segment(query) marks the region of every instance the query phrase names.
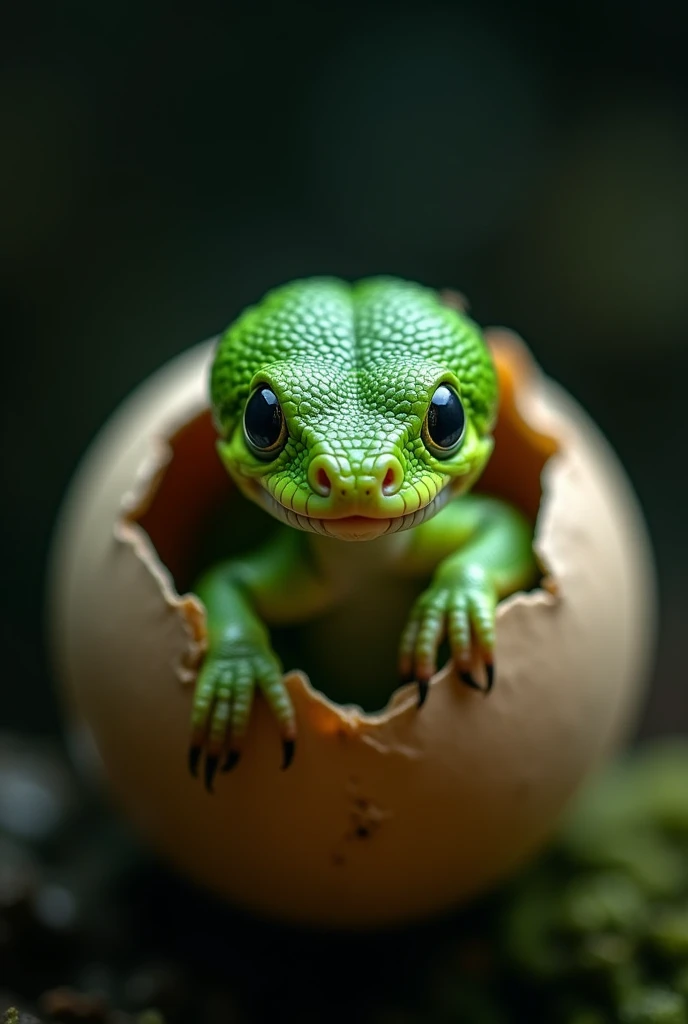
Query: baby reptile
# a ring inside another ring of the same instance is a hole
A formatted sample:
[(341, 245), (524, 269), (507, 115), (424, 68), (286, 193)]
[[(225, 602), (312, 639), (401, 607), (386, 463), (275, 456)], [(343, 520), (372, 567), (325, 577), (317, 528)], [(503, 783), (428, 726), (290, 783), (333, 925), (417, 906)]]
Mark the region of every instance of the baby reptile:
[(494, 676), (495, 613), (499, 599), (534, 582), (531, 526), (517, 510), (497, 499), (469, 493), (491, 456), (498, 401), (497, 377), (491, 356), (476, 324), (443, 302), (437, 291), (386, 276), (351, 284), (332, 278), (302, 279), (271, 291), (259, 304), (246, 310), (219, 339), (211, 369), (210, 390), (220, 458), (241, 492), (284, 524), (260, 550), (213, 566), (193, 587), (208, 611), (208, 649), (195, 686), (189, 766), (196, 776), (204, 753), (205, 785), (211, 791), (217, 769), (230, 770), (239, 761), (256, 689), (262, 691), (280, 728), (285, 769), (293, 759), (297, 728), (294, 711), (267, 627), (311, 620), (357, 592), (359, 560), (351, 560), (351, 542), (366, 543), (367, 563), (386, 573), (428, 579), (427, 587), (412, 607), (398, 647), (401, 681), (417, 683), (420, 708), (437, 667), (439, 645), (447, 638), (458, 678), (466, 685), (489, 692)]

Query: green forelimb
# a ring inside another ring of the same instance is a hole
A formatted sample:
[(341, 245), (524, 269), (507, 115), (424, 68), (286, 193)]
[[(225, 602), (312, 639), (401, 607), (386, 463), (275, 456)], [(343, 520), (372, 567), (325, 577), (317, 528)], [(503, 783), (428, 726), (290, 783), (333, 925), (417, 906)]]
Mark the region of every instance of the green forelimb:
[(278, 723), (283, 744), (283, 766), (288, 768), (294, 753), (296, 725), (292, 702), (284, 685), (282, 665), (272, 648), (266, 621), (274, 624), (297, 621), (324, 607), (326, 599), (322, 583), (316, 577), (306, 558), (303, 536), (295, 531), (281, 531), (275, 539), (248, 557), (222, 563), (210, 569), (193, 589), (207, 608), (208, 650), (196, 682), (191, 723), (190, 769), (195, 776), (205, 748), (205, 784), (210, 792), (220, 760), (224, 757), (223, 771), (230, 770), (238, 762), (247, 728), (256, 687), (263, 692)]
[[(532, 584), (537, 572), (532, 547), (532, 528), (519, 511), (501, 501), (479, 496), (468, 496), (452, 503), (441, 513), (415, 530), (407, 567), (416, 573), (434, 571), (431, 584), (416, 601), (401, 639), (399, 668), (403, 679), (417, 681), (419, 688), (419, 704), (427, 697), (429, 680), (437, 670), (438, 651), (443, 639), (448, 639), (455, 668), (462, 681), (471, 687), (489, 692), (494, 680), (495, 610), (500, 598)], [(483, 661), (486, 683), (479, 684), (473, 674), (477, 655)]]

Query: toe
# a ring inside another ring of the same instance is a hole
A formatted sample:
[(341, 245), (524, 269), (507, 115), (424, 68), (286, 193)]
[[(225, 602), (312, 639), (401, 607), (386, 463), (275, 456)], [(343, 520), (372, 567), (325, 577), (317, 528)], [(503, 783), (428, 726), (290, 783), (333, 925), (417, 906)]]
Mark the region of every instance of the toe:
[(233, 749), (229, 751), (223, 764), (221, 770), (224, 773), (230, 772), (236, 767), (240, 760), (241, 755), (239, 750)]
[(423, 678), (417, 680), (418, 696), (418, 702), (417, 706), (419, 710), (426, 702), (429, 691), (429, 679)]
[(459, 677), (465, 685), (479, 692), (483, 692), (483, 688), (475, 679), (470, 671), (464, 670), (459, 670)]
[(206, 755), (204, 777), (206, 791), (213, 793), (213, 783), (218, 767), (219, 761), (219, 757), (214, 755)]
[(188, 756), (188, 767), (191, 775), (194, 777), (198, 777), (198, 768), (200, 761), (202, 750), (202, 746), (199, 744), (192, 744), (189, 749)]
[(485, 660), (485, 667), (487, 682), (486, 693), (490, 693), (493, 687), (494, 683), (494, 679), (495, 671), (493, 662), (489, 660)]

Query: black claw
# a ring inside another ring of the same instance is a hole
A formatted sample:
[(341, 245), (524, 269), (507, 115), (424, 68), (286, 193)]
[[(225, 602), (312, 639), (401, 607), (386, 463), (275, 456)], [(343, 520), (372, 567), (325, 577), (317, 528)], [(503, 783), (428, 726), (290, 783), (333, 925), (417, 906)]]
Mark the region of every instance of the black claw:
[(188, 767), (190, 772), (193, 777), (197, 777), (198, 773), (198, 768), (202, 751), (202, 747), (199, 745), (192, 745), (189, 750), (188, 757)]
[(227, 755), (226, 759), (221, 769), (222, 773), (228, 772), (235, 768), (240, 759), (240, 752), (236, 750), (230, 750)]
[(487, 686), (485, 692), (487, 694), (489, 694), (493, 687), (494, 681), (494, 663), (489, 662), (485, 665), (487, 680)]
[(295, 750), (295, 740), (285, 740), (283, 742), (283, 757), (282, 770), (287, 770), (293, 761)]
[(209, 793), (213, 793), (213, 781), (217, 770), (219, 759), (217, 756), (207, 756), (205, 763), (205, 788)]
[(421, 708), (424, 704), (427, 698), (429, 690), (429, 680), (425, 679), (421, 679), (417, 681), (418, 691), (418, 703), (417, 707)]
[(465, 670), (459, 671), (459, 676), (463, 683), (471, 688), (483, 693), (483, 689), (480, 685), (474, 678), (471, 673)]

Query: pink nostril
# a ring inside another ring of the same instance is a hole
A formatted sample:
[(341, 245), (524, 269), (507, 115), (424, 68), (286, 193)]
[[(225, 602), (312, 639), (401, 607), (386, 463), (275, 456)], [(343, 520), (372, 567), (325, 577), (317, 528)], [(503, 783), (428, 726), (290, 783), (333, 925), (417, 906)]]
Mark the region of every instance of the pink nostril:
[(385, 495), (394, 487), (395, 481), (395, 475), (393, 470), (390, 466), (387, 471), (382, 484), (382, 490)]
[(328, 495), (331, 490), (331, 483), (329, 478), (326, 472), (323, 468), (319, 468), (317, 475), (317, 481), (320, 488)]

